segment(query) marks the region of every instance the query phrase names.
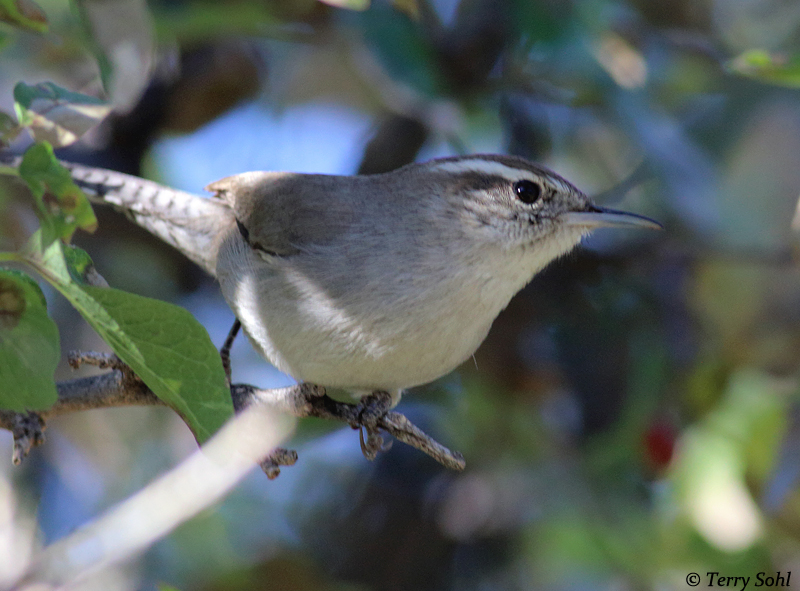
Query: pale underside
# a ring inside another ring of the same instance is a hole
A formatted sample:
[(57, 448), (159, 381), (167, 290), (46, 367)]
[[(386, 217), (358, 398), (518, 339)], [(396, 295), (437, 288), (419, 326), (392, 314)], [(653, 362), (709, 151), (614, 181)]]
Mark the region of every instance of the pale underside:
[(432, 381), (447, 374), (472, 355), (486, 336), (494, 319), (510, 300), (548, 262), (572, 249), (579, 242), (582, 232), (575, 228), (563, 230), (543, 248), (504, 250), (497, 247), (462, 253), (464, 259), (438, 271), (437, 281), (430, 281), (432, 269), (426, 268), (426, 283), (409, 290), (409, 286), (419, 279), (420, 269), (406, 268), (376, 269), (339, 278), (319, 268), (329, 257), (307, 253), (302, 257), (274, 257), (253, 250), (234, 230), (221, 245), (220, 258), (230, 262), (217, 271), (224, 296), (236, 314), (255, 348), (279, 369), (300, 381), (331, 387), (344, 388), (358, 395), (376, 390), (390, 391), (398, 401), (401, 390)]

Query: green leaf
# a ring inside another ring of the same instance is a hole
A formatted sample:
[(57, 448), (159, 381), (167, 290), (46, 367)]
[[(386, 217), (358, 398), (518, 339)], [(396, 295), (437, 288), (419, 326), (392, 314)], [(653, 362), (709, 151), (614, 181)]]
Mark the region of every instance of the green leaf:
[(438, 61), (433, 47), (424, 34), (422, 27), (411, 18), (386, 5), (377, 4), (359, 15), (365, 38), (392, 77), (398, 79), (431, 96), (436, 96), (445, 90), (437, 67)]
[(273, 13), (272, 4), (263, 2), (244, 2), (237, 4), (236, 10), (231, 10), (226, 3), (219, 2), (189, 3), (150, 3), (155, 22), (156, 38), (161, 39), (177, 40), (183, 44), (227, 37), (249, 35), (263, 35), (265, 28), (282, 23)]
[(85, 252), (55, 241), (42, 252), (39, 238), (35, 234), (22, 253), (23, 258), (68, 299), (113, 350), (145, 383), (158, 397), (181, 415), (200, 443), (204, 442), (233, 415), (233, 408), (219, 354), (204, 328), (184, 309), (164, 302), (113, 289), (87, 285), (80, 280), (91, 262)]
[(47, 32), (48, 26), (46, 15), (42, 9), (36, 3), (31, 0), (0, 0), (0, 20), (11, 24), (18, 27), (28, 29), (36, 32), (43, 33)]
[(35, 140), (48, 142), (56, 148), (71, 144), (103, 119), (112, 109), (111, 105), (97, 98), (69, 91), (50, 82), (41, 83), (33, 86), (20, 82), (14, 88), (15, 109), (21, 125), (29, 129)]
[(565, 35), (573, 21), (570, 17), (568, 4), (556, 4), (540, 0), (510, 0), (509, 5), (512, 26), (528, 44), (539, 43), (552, 43)]
[(19, 174), (28, 185), (35, 198), (43, 231), (41, 235), (44, 247), (54, 240), (59, 239), (69, 241), (77, 228), (92, 232), (97, 226), (96, 218), (87, 197), (73, 181), (69, 171), (58, 162), (50, 145), (46, 143), (32, 145), (25, 153), (19, 168)]
[(789, 56), (770, 53), (764, 50), (754, 49), (743, 53), (727, 64), (727, 68), (732, 72), (767, 83), (796, 88), (800, 87), (800, 55)]
[(78, 284), (86, 283), (85, 279), (93, 266), (93, 262), (87, 252), (76, 247), (62, 249), (67, 269), (72, 279)]
[(2, 269), (0, 273), (0, 377), (0, 407), (16, 411), (48, 409), (58, 398), (53, 376), (60, 357), (59, 333), (56, 324), (48, 317), (44, 295), (36, 282), (26, 275), (15, 271)]
[(321, 2), (339, 8), (360, 11), (366, 10), (370, 5), (370, 0), (320, 0)]
[(81, 306), (92, 316), (90, 323), (112, 348), (158, 396), (184, 418), (200, 442), (205, 441), (233, 414), (232, 404), (218, 352), (204, 328), (184, 309), (168, 303), (109, 288), (84, 286), (81, 293), (75, 293), (83, 302)]

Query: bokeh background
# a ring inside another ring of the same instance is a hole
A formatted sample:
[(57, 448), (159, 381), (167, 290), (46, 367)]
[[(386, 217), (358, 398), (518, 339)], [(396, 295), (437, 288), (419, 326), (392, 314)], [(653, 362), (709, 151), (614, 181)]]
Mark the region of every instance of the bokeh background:
[[(0, 107), (12, 112), (14, 83), (50, 80), (72, 90), (112, 98), (117, 112), (60, 157), (138, 174), (193, 192), (223, 176), (256, 169), (348, 174), (380, 172), (430, 157), (481, 152), (518, 154), (544, 163), (605, 203), (662, 220), (664, 233), (603, 230), (535, 278), (504, 310), (475, 358), (453, 374), (407, 393), (398, 409), (468, 460), (465, 473), (450, 473), (422, 454), (398, 443), (371, 464), (361, 456), (356, 432), (316, 420), (299, 421), (291, 442), (301, 459), (273, 482), (256, 472), (221, 503), (189, 521), (138, 558), (81, 583), (81, 589), (310, 590), (683, 590), (690, 572), (728, 576), (787, 573), (800, 585), (800, 274), (793, 221), (800, 189), (800, 3), (790, 0), (377, 0), (367, 7), (343, 0), (336, 6), (313, 0), (80, 0), (38, 0), (51, 25), (46, 35), (1, 28)], [(18, 467), (11, 466), (11, 436), (0, 434), (7, 461), (0, 462), (0, 574), (14, 572), (38, 551), (132, 494), (196, 449), (188, 429), (166, 408), (91, 411), (50, 422), (47, 443)], [(98, 209), (100, 230), (75, 237), (111, 285), (190, 308), (220, 345), (233, 319), (212, 279), (115, 213)], [(62, 298), (48, 291), (50, 310), (59, 323), (63, 350), (107, 348)], [(266, 387), (289, 383), (239, 339), (233, 352), (234, 380)], [(36, 225), (24, 202), (7, 203), (1, 220), (5, 243), (17, 242)], [(75, 376), (64, 364), (57, 378)]]

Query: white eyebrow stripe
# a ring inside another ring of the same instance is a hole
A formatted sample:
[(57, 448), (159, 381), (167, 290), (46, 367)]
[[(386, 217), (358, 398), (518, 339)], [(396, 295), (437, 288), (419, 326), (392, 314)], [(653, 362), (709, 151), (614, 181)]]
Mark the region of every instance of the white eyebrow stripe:
[(547, 180), (556, 187), (559, 191), (566, 193), (572, 193), (576, 191), (576, 188), (568, 183), (564, 182), (561, 178), (549, 176)]
[(482, 173), (488, 175), (499, 176), (506, 179), (512, 183), (522, 179), (527, 179), (543, 183), (545, 187), (563, 193), (574, 193), (581, 194), (580, 190), (558, 175), (543, 167), (539, 172), (522, 167), (510, 166), (498, 161), (478, 157), (472, 158), (467, 157), (456, 160), (441, 161), (433, 163), (431, 170), (457, 173)]
[(438, 163), (434, 166), (433, 170), (457, 173), (472, 172), (478, 172), (490, 175), (503, 177), (513, 182), (522, 178), (527, 178), (533, 180), (539, 179), (543, 175), (538, 175), (531, 171), (523, 169), (510, 167), (499, 162), (475, 158), (477, 159), (465, 159)]

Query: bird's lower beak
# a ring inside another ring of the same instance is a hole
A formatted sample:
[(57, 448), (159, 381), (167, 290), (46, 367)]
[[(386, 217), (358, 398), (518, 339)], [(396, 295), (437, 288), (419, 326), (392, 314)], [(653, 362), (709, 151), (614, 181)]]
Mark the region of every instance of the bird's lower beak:
[(580, 226), (590, 229), (604, 227), (630, 227), (645, 228), (661, 230), (663, 226), (658, 222), (647, 217), (623, 211), (591, 205), (584, 211), (574, 211), (562, 214), (561, 218), (568, 226)]

